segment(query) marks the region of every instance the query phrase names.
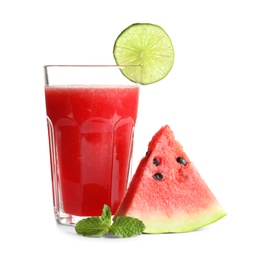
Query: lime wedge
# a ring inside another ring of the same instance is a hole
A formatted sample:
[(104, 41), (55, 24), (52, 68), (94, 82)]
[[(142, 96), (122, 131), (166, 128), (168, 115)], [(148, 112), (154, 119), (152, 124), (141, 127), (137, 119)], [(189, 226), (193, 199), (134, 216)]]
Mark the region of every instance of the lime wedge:
[(117, 38), (114, 44), (113, 52), (114, 58), (117, 64), (124, 67), (121, 71), (130, 81), (145, 85), (154, 83), (166, 77), (173, 65), (174, 61), (174, 51), (171, 39), (165, 31), (160, 26), (148, 23), (135, 23), (123, 30)]

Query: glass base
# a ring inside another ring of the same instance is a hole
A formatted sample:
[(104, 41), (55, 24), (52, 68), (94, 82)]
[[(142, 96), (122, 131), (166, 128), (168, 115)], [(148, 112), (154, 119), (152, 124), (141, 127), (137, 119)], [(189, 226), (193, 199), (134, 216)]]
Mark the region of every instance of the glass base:
[(55, 207), (54, 210), (55, 218), (58, 224), (66, 225), (71, 226), (75, 226), (77, 222), (81, 220), (90, 217), (88, 216), (79, 216), (68, 214), (65, 213), (60, 210), (57, 210)]

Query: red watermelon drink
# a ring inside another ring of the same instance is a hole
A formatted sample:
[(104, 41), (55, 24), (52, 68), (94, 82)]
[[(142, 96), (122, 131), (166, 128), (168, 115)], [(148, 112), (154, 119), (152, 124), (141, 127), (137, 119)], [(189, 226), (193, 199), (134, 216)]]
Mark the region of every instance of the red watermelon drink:
[[(133, 143), (133, 135), (137, 114), (139, 91), (138, 85), (130, 83), (126, 85), (110, 84), (107, 78), (106, 83), (84, 84), (50, 85), (47, 79), (45, 91), (50, 147), (52, 178), (55, 214), (58, 221), (64, 224), (75, 224), (81, 217), (101, 215), (104, 203), (109, 205), (113, 214), (114, 214), (126, 190), (129, 177)], [(51, 66), (46, 68), (49, 72)], [(50, 78), (48, 71), (46, 77)], [(97, 66), (92, 69), (98, 70)], [(123, 77), (119, 71), (119, 76)]]

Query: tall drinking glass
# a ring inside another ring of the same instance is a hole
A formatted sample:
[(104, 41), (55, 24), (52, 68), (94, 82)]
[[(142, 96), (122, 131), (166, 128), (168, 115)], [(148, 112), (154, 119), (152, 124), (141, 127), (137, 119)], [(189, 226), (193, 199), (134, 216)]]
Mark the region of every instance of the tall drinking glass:
[(121, 72), (124, 67), (118, 66), (56, 65), (44, 66), (45, 80), (45, 93), (47, 121), (49, 140), (54, 213), (57, 221), (62, 224), (75, 225), (81, 218), (101, 215), (104, 204), (108, 205), (111, 209), (112, 215), (116, 212), (130, 180), (134, 130), (138, 111), (139, 86), (126, 79)]

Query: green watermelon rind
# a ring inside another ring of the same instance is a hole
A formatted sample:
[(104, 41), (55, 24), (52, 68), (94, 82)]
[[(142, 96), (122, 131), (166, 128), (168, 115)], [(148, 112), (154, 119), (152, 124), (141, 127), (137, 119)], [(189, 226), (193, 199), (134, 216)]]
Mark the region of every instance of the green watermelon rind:
[(127, 214), (131, 216), (135, 217), (139, 219), (143, 219), (146, 227), (143, 233), (150, 233), (155, 234), (162, 233), (180, 233), (193, 231), (209, 225), (217, 221), (226, 215), (226, 214), (219, 204), (214, 206), (197, 213), (185, 216), (184, 211), (180, 214), (176, 214), (171, 217), (173, 218), (166, 218), (162, 216), (157, 214), (154, 217), (152, 214), (151, 218), (147, 218), (138, 212), (133, 212), (129, 211)]

